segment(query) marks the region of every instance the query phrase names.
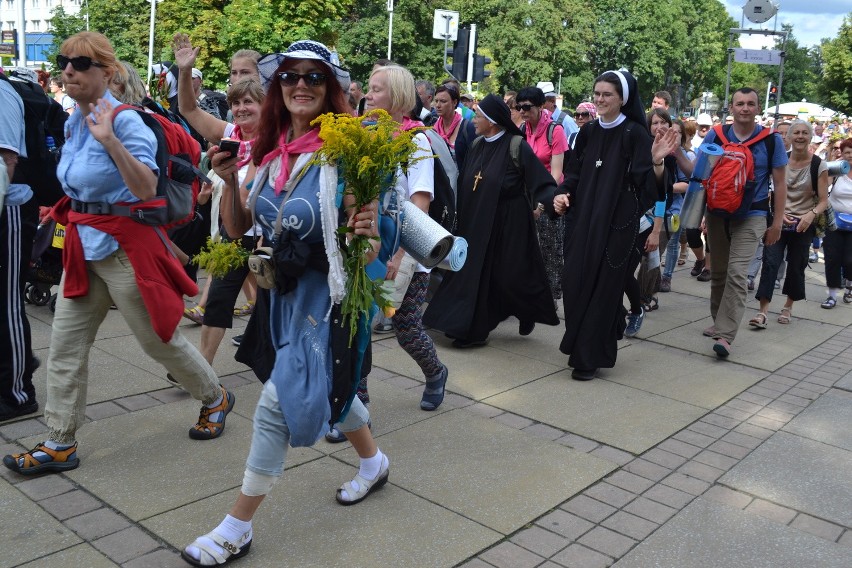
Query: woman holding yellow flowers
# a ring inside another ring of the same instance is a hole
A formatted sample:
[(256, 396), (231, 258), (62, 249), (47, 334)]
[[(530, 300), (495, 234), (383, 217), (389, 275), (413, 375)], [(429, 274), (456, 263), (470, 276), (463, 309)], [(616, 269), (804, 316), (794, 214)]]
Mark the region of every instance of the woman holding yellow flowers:
[[(252, 518), (269, 490), (282, 474), (288, 446), (311, 446), (336, 422), (361, 457), (358, 475), (338, 488), (336, 498), (343, 506), (358, 503), (388, 480), (389, 460), (377, 447), (368, 427), (369, 412), (353, 392), (360, 374), (361, 356), (356, 349), (348, 349), (350, 326), (344, 323), (340, 307), (346, 293), (347, 280), (338, 228), (347, 227), (353, 236), (378, 237), (377, 206), (375, 201), (356, 211), (338, 190), (337, 167), (318, 164), (315, 158), (322, 145), (319, 128), (311, 123), (323, 113), (351, 113), (346, 96), (350, 74), (332, 62), (330, 50), (318, 42), (303, 40), (292, 44), (285, 53), (265, 57), (257, 64), (267, 93), (261, 112), (261, 124), (252, 149), (252, 165), (246, 179), (251, 182), (251, 192), (226, 181), (221, 202), (225, 230), (237, 238), (251, 225), (253, 215), (263, 230), (265, 243), (273, 243), (276, 254), (287, 250), (304, 265), (283, 275), (276, 269), (276, 290), (271, 291), (270, 322), (272, 344), (276, 352), (274, 368), (263, 389), (254, 415), (254, 431), (241, 490), (229, 514), (212, 532), (200, 537), (182, 551), (182, 557), (194, 566), (213, 566), (247, 555), (252, 542)], [(225, 180), (233, 180), (238, 162), (215, 146), (210, 149), (214, 170)], [(371, 240), (364, 261), (374, 260), (378, 249), (377, 240)], [(232, 212), (233, 192), (239, 190), (242, 206)]]

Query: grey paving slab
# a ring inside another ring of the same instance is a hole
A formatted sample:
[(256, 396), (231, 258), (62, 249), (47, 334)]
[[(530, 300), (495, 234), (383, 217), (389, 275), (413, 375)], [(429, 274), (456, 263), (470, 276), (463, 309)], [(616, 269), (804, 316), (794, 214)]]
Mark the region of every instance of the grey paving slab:
[(47, 566), (74, 566), (90, 568), (105, 568), (118, 566), (119, 565), (110, 560), (89, 544), (85, 543), (59, 551), (19, 566), (19, 568), (43, 568)]
[(620, 568), (638, 568), (661, 567), (694, 568), (742, 567), (755, 568), (800, 568), (805, 566), (825, 568), (849, 568), (849, 550), (838, 545), (783, 525), (731, 507), (698, 498), (613, 566)]
[(825, 393), (783, 428), (783, 430), (809, 439), (852, 451), (852, 393), (841, 390), (834, 389)]
[[(448, 391), (479, 400), (497, 393), (509, 390), (538, 378), (557, 372), (565, 368), (543, 362), (489, 346), (474, 349), (460, 350), (449, 347), (449, 342), (442, 334), (439, 338), (433, 334), (440, 359), (452, 371)], [(422, 378), (422, 373), (418, 365), (396, 343), (396, 339), (382, 340), (382, 344), (392, 346), (389, 350), (374, 354), (373, 361), (374, 365), (404, 376)]]
[[(131, 337), (114, 340), (131, 346), (127, 350), (136, 349), (144, 359), (148, 359), (150, 368), (159, 367), (160, 371), (153, 373), (143, 368), (130, 364), (125, 360), (103, 349), (103, 342), (97, 342), (90, 353), (89, 364), (89, 382), (87, 392), (87, 403), (91, 404), (131, 395), (144, 393), (168, 387), (165, 378), (165, 371), (162, 366), (154, 362), (144, 354), (135, 339)], [(44, 404), (46, 400), (47, 364), (47, 353), (38, 352), (43, 363), (33, 376), (37, 399), (40, 403), (40, 414), (42, 414)]]
[(722, 374), (712, 365), (694, 365), (695, 355), (689, 352), (648, 341), (635, 343), (619, 352), (617, 365), (612, 369), (607, 371), (606, 378), (612, 381), (707, 409), (712, 409), (724, 403), (766, 376), (767, 372), (739, 365), (729, 365)]
[(51, 551), (61, 550), (80, 543), (81, 539), (5, 480), (0, 479), (0, 503), (3, 503), (3, 509), (7, 514), (0, 516), (0, 535), (2, 535), (3, 552), (0, 556), (0, 568), (12, 567), (41, 558)]
[[(607, 380), (596, 379), (588, 382), (573, 381), (570, 377), (570, 371), (566, 370), (486, 399), (486, 403), (588, 438), (637, 454), (646, 450), (693, 422), (706, 413), (706, 409)], [(612, 370), (604, 369), (599, 372), (601, 377), (606, 378)]]
[[(748, 321), (756, 312), (756, 308), (747, 308), (730, 355), (726, 360), (715, 361), (720, 374), (727, 372), (727, 368), (718, 367), (729, 362), (737, 363), (769, 371), (774, 371), (827, 340), (843, 328), (838, 326), (805, 319), (797, 319), (792, 325), (782, 325), (775, 323), (775, 318), (770, 316), (768, 329), (757, 331), (749, 328)], [(694, 354), (703, 355), (716, 359), (712, 350), (713, 340), (703, 336), (701, 332), (713, 323), (708, 314), (706, 318), (680, 328), (654, 336), (649, 340), (688, 350)]]
[(842, 389), (848, 391), (852, 391), (852, 370), (850, 372), (843, 376), (835, 385), (836, 388)]
[[(199, 402), (190, 400), (159, 406), (86, 424), (78, 432), (80, 467), (66, 474), (74, 481), (136, 522), (184, 504), (240, 486), (250, 443), (252, 426), (250, 420), (231, 412), (227, 420), (225, 433), (217, 440), (197, 441), (189, 438), (187, 432), (198, 416)], [(296, 464), (322, 456), (308, 447), (290, 451), (290, 464)]]
[(719, 479), (719, 483), (795, 510), (802, 511), (847, 527), (852, 527), (852, 479), (849, 474), (852, 469), (852, 452), (785, 432), (777, 432), (726, 474)]
[[(165, 377), (166, 369), (159, 363), (144, 353), (134, 337), (107, 338), (97, 342), (97, 347), (117, 358), (157, 377)], [(233, 357), (237, 347), (231, 344), (231, 336), (242, 332), (238, 328), (227, 332), (217, 352), (213, 366), (215, 371), (220, 375), (243, 372), (247, 370), (246, 366), (235, 361)], [(200, 343), (200, 327), (181, 326), (180, 330), (190, 343), (197, 347)]]
[[(415, 494), (506, 534), (518, 529), (577, 493), (613, 469), (613, 463), (572, 450), (556, 443), (534, 437), (499, 423), (459, 410), (454, 410), (433, 419), (387, 434), (379, 439), (380, 446), (396, 466), (394, 472), (394, 482)], [(354, 464), (358, 458), (352, 449), (333, 455)], [(424, 451), (424, 440), (429, 440), (429, 451)]]
[[(352, 566), (451, 567), (500, 540), (502, 535), (471, 520), (428, 501), (396, 485), (402, 463), (397, 467), (392, 454), (390, 477), (387, 485), (356, 506), (342, 508), (334, 499), (335, 489), (355, 474), (355, 469), (332, 458), (324, 458), (289, 470), (265, 500), (255, 519), (252, 549), (244, 562), (253, 567), (347, 567)], [(211, 530), (224, 516), (236, 496), (233, 490), (192, 503), (142, 522), (144, 526), (177, 548), (182, 549), (198, 536)]]

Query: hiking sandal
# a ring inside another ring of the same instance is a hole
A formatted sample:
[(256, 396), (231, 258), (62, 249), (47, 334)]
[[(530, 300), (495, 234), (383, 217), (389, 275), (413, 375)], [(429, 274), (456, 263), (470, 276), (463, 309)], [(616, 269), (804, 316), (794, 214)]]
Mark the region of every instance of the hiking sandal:
[(76, 453), (77, 447), (76, 443), (63, 450), (52, 450), (42, 443), (38, 443), (32, 450), (19, 454), (6, 455), (3, 459), (4, 465), (11, 470), (24, 475), (30, 475), (45, 472), (58, 472), (71, 470), (77, 468), (80, 461)]
[(790, 308), (785, 307), (781, 309), (781, 312), (776, 321), (780, 324), (791, 324), (791, 319), (792, 313)]
[(749, 322), (750, 326), (756, 329), (767, 329), (767, 315), (759, 311)]

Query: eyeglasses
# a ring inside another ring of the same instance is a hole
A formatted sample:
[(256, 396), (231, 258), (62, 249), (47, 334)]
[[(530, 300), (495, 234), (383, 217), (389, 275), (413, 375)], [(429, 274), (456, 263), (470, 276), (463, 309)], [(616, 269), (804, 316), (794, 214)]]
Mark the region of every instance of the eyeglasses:
[(520, 112), (521, 111), (528, 112), (536, 105), (534, 105), (527, 103), (525, 104), (519, 104), (515, 105), (515, 110)]
[(574, 112), (573, 116), (574, 116), (575, 119), (580, 118), (588, 118), (590, 117), (590, 113), (589, 111), (586, 111), (582, 112)]
[(70, 63), (75, 71), (82, 72), (89, 70), (92, 66), (99, 67), (106, 67), (103, 64), (93, 61), (92, 58), (85, 56), (80, 56), (72, 58), (62, 55), (58, 55), (56, 61), (60, 70), (66, 69), (68, 64)]
[(296, 86), (300, 80), (304, 79), (306, 85), (310, 87), (317, 87), (325, 84), (327, 78), (326, 74), (318, 72), (310, 72), (305, 74), (301, 74), (293, 72), (285, 72), (287, 71), (278, 73), (278, 76), (282, 84), (286, 86)]

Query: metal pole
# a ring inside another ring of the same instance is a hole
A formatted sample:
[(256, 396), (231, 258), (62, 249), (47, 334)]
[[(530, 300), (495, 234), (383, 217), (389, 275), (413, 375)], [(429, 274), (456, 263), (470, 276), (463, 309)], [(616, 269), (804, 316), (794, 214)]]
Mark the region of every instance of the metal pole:
[(448, 43), (450, 36), (450, 26), (452, 18), (450, 15), (444, 14), (442, 16), (445, 20), (445, 27), (444, 40), (445, 42), (443, 60), (443, 71), (446, 72), (447, 70), (447, 57)]
[(466, 79), (468, 92), (472, 91), (473, 64), (474, 58), (474, 54), (476, 47), (476, 24), (471, 24), (470, 29), (468, 52), (467, 75)]
[(151, 4), (149, 26), (148, 67), (148, 71), (146, 84), (150, 85), (153, 69), (152, 71), (154, 52), (154, 34), (155, 28), (156, 6), (156, 0), (150, 0)]
[(387, 59), (391, 60), (392, 42), (393, 18), (394, 4), (394, 0), (387, 0), (387, 9), (389, 13), (388, 43), (387, 54)]
[(21, 67), (26, 67), (27, 63), (26, 55), (25, 20), (25, 4), (24, 0), (19, 0), (18, 4), (17, 19), (16, 25), (17, 29), (17, 42), (18, 44), (17, 65)]
[(561, 67), (559, 70), (559, 74), (557, 90), (557, 95), (561, 97), (561, 82), (562, 78), (563, 70)]
[(778, 123), (780, 120), (780, 114), (779, 110), (780, 106), (783, 89), (782, 87), (783, 83), (783, 77), (784, 65), (786, 58), (786, 48), (787, 34), (782, 32), (783, 34), (783, 39), (781, 55), (781, 63), (779, 69), (778, 88), (774, 116), (773, 129), (777, 129)]
[(723, 101), (723, 111), (721, 119), (724, 121), (728, 113), (729, 96), (730, 92), (731, 72), (732, 63), (734, 52), (733, 44), (735, 35), (735, 32), (732, 28), (729, 33), (729, 37), (728, 58), (726, 80), (725, 97)]
[(771, 89), (772, 85), (772, 81), (768, 81), (765, 98), (765, 104), (764, 109), (768, 110), (769, 106), (769, 96)]

